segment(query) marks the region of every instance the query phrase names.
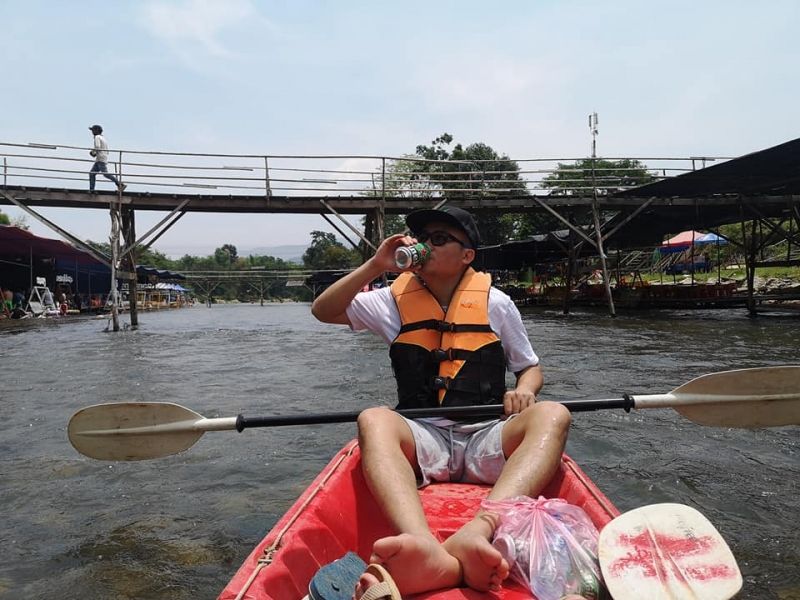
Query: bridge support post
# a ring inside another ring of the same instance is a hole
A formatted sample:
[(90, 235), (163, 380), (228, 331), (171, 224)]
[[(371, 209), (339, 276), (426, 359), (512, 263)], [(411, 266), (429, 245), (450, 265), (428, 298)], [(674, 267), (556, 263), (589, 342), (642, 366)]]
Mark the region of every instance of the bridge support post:
[(616, 315), (612, 292), (610, 285), (610, 279), (603, 242), (597, 198), (595, 197), (592, 203), (592, 210), (594, 223), (596, 242), (596, 248), (600, 258), (604, 281), (605, 294), (608, 304), (610, 317), (615, 317)]
[(615, 317), (616, 315), (612, 292), (610, 285), (610, 279), (604, 247), (599, 210), (598, 191), (596, 177), (596, 163), (595, 140), (597, 120), (597, 116), (595, 112), (590, 118), (590, 128), (593, 134), (593, 148), (591, 164), (591, 176), (593, 193), (591, 205), (594, 225), (595, 238), (596, 240), (595, 245), (600, 258), (604, 281), (604, 287), (609, 309), (609, 313), (611, 317)]
[[(364, 233), (365, 237), (374, 243), (376, 241), (377, 237), (375, 232), (376, 230), (373, 213), (368, 212), (365, 214), (364, 229)], [(362, 258), (362, 262), (366, 262), (370, 256), (370, 248), (365, 244), (361, 244), (360, 246)]]
[(381, 208), (375, 208), (373, 220), (374, 247), (370, 255), (374, 254), (377, 248), (383, 240), (385, 236), (385, 211)]
[[(745, 243), (745, 267), (747, 291), (747, 305), (749, 316), (753, 317), (757, 316), (754, 293), (754, 284), (758, 246), (757, 237), (757, 222), (754, 218), (751, 222), (751, 227), (749, 243)], [(745, 223), (743, 222), (743, 230), (746, 230)], [(743, 239), (747, 240), (746, 233)]]
[(119, 323), (117, 280), (117, 270), (119, 265), (120, 245), (120, 224), (121, 220), (120, 209), (121, 203), (111, 200), (110, 205), (111, 233), (109, 239), (111, 250), (111, 279), (110, 284), (111, 314), (113, 331), (118, 332), (120, 328)]
[(382, 160), (382, 177), (381, 196), (379, 205), (376, 211), (376, 219), (377, 239), (376, 248), (378, 247), (385, 237), (385, 216), (386, 194), (386, 160), (385, 156)]
[(121, 209), (122, 228), (122, 232), (125, 242), (125, 246), (132, 248), (122, 257), (121, 264), (127, 272), (131, 274), (129, 281), (129, 305), (131, 328), (135, 330), (138, 329), (138, 296), (136, 266), (136, 250), (134, 246), (136, 237), (134, 209), (130, 206), (126, 206)]
[(572, 231), (568, 229), (568, 243), (567, 264), (565, 282), (566, 284), (562, 310), (563, 314), (569, 314), (570, 310), (571, 294), (572, 284), (574, 277), (574, 270), (576, 259), (576, 246)]

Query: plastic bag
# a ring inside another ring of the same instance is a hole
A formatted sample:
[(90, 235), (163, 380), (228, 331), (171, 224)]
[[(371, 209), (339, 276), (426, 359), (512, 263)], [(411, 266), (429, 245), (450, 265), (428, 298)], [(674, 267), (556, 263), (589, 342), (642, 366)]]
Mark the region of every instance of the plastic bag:
[(597, 557), (598, 531), (584, 510), (561, 499), (532, 498), (521, 496), (499, 501), (483, 501), (482, 508), (499, 516), (499, 523), (492, 542), (508, 562), (511, 569), (510, 577), (522, 584), (534, 594), (538, 600), (558, 600), (568, 594), (576, 594), (588, 599), (595, 600), (601, 597), (602, 585), (601, 573)]

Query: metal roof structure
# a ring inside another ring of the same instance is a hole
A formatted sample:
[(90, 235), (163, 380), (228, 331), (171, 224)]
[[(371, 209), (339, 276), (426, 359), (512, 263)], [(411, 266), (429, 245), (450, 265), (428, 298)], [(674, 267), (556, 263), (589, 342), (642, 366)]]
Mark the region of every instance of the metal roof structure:
[(642, 239), (647, 238), (657, 244), (664, 236), (688, 229), (708, 230), (724, 225), (753, 219), (797, 218), (800, 201), (800, 138), (785, 143), (702, 169), (613, 194), (615, 198), (634, 200), (638, 203), (651, 202), (649, 206), (622, 228), (611, 243), (619, 247), (633, 247), (641, 244)]
[(709, 198), (723, 196), (779, 196), (800, 194), (800, 138), (755, 152), (709, 167), (621, 192), (615, 195), (619, 197), (658, 197)]

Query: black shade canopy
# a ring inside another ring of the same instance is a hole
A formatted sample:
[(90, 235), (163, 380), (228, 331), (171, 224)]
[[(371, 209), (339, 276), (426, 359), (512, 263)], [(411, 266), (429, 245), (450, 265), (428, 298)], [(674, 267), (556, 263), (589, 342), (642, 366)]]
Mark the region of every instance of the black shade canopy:
[(618, 193), (616, 196), (654, 197), (705, 197), (725, 195), (775, 195), (800, 194), (800, 138), (776, 146), (742, 156), (723, 163)]

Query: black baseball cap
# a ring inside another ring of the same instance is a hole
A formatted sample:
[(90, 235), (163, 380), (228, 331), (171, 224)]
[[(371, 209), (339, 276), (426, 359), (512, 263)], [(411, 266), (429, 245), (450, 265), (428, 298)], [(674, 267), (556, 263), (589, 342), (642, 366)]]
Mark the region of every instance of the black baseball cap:
[(472, 248), (477, 249), (480, 243), (480, 235), (473, 216), (467, 211), (457, 207), (447, 205), (436, 209), (425, 209), (412, 212), (406, 218), (406, 224), (413, 233), (420, 232), (427, 223), (436, 221), (449, 224), (461, 230), (466, 234)]
[(103, 129), (100, 125), (95, 124), (95, 125), (90, 126), (89, 129), (90, 130), (93, 132), (97, 131), (98, 133), (102, 133)]

